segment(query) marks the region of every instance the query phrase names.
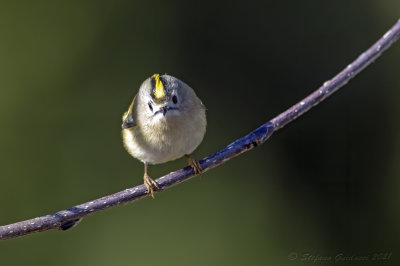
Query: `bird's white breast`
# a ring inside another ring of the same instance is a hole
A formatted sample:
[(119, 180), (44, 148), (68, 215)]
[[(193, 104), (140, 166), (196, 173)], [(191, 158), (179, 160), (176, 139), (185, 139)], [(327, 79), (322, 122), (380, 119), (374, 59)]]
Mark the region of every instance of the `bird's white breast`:
[(206, 123), (205, 110), (202, 110), (195, 115), (186, 114), (180, 115), (167, 114), (165, 117), (160, 114), (158, 118), (150, 123), (143, 121), (139, 121), (138, 125), (132, 128), (122, 130), (124, 144), (128, 152), (134, 157), (144, 162), (152, 164), (158, 164), (177, 159), (187, 154), (191, 154), (201, 142), (204, 136), (206, 129)]

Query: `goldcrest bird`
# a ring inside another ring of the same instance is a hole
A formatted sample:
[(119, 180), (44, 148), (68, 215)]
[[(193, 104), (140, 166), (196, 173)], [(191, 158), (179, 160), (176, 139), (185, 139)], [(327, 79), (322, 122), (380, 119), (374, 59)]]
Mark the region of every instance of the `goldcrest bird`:
[(161, 75), (155, 74), (143, 82), (137, 94), (128, 109), (124, 114), (122, 118), (122, 133), (124, 145), (126, 149), (131, 155), (144, 163), (144, 183), (147, 187), (147, 191), (154, 199), (154, 190), (159, 188), (158, 184), (149, 177), (147, 170), (149, 164), (158, 164), (177, 159), (185, 155), (188, 159), (189, 164), (197, 175), (202, 169), (197, 161), (193, 158), (191, 154), (201, 142), (206, 131), (206, 109), (191, 87), (175, 77), (168, 75)]

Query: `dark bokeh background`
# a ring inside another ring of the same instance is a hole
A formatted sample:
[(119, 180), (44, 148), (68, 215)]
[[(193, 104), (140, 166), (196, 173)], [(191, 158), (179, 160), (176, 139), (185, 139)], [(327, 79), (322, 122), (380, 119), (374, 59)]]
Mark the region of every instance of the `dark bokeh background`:
[[(0, 123), (0, 224), (6, 224), (50, 213), (142, 183), (143, 166), (123, 149), (120, 134), (120, 118), (143, 80), (154, 73), (166, 73), (176, 76), (192, 86), (208, 108), (208, 129), (205, 139), (194, 155), (199, 158), (210, 154), (267, 121), (308, 94), (343, 68), (380, 37), (399, 18), (400, 2), (387, 0), (364, 1), (247, 1), (235, 2), (199, 1), (69, 1), (56, 4), (52, 1), (33, 1), (22, 4), (16, 1), (3, 1), (0, 10)], [(0, 265), (288, 265), (315, 264), (310, 256), (369, 256), (361, 265), (380, 263), (393, 264), (399, 260), (399, 212), (400, 108), (400, 43), (397, 44), (335, 95), (274, 135), (265, 145), (203, 175), (157, 195), (155, 200), (148, 198), (86, 218), (78, 227), (66, 232), (48, 231), (0, 243)], [(187, 161), (179, 160), (150, 168), (151, 177), (157, 177), (184, 166)], [(374, 254), (393, 253), (388, 261), (373, 261)]]

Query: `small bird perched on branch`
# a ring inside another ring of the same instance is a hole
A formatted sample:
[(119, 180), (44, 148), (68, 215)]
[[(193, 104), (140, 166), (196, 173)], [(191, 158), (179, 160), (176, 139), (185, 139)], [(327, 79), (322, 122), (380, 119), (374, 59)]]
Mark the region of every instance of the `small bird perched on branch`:
[(154, 198), (154, 190), (159, 188), (156, 182), (149, 177), (147, 170), (148, 164), (158, 164), (177, 159), (185, 155), (188, 159), (189, 164), (197, 175), (202, 169), (197, 161), (193, 158), (191, 154), (201, 142), (206, 131), (206, 109), (191, 87), (180, 80), (169, 75), (161, 75), (155, 74), (143, 82), (137, 94), (128, 109), (123, 115), (122, 132), (124, 146), (131, 155), (144, 163), (144, 184), (146, 185), (148, 193)]

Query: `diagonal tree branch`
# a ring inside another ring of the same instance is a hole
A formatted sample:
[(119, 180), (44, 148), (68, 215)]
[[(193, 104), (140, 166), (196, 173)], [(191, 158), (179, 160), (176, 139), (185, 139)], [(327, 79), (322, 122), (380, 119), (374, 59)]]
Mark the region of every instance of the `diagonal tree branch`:
[[(400, 19), (396, 24), (388, 31), (373, 45), (332, 79), (325, 82), (322, 86), (305, 98), (265, 124), (210, 156), (205, 158), (199, 162), (205, 172), (226, 162), (231, 159), (263, 143), (276, 131), (297, 118), (322, 101), (347, 83), (361, 71), (375, 60), (399, 38), (400, 34)], [(135, 187), (85, 203), (48, 215), (4, 226), (0, 226), (0, 238), (2, 240), (47, 230), (54, 229), (65, 230), (75, 225), (84, 217), (96, 212), (137, 200), (143, 197), (147, 196), (145, 185), (140, 185)], [(187, 167), (158, 178), (156, 181), (159, 185), (161, 191), (186, 180), (194, 176), (193, 168)]]

